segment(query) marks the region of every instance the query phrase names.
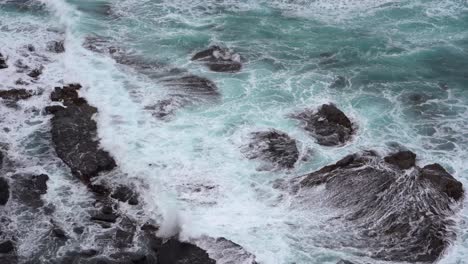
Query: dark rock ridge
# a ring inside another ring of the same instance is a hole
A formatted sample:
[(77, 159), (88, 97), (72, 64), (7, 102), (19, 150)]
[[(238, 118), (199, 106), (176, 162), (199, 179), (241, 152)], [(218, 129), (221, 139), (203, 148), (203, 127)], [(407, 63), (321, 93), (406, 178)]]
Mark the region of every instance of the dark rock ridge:
[(192, 244), (183, 242), (172, 238), (166, 242), (159, 248), (158, 255), (158, 264), (183, 264), (187, 263), (196, 264), (214, 264), (217, 262), (214, 260), (209, 258), (208, 254), (200, 248)]
[(52, 140), (57, 154), (71, 170), (74, 175), (84, 181), (89, 182), (91, 178), (97, 176), (100, 172), (112, 170), (116, 165), (114, 160), (109, 153), (101, 149), (97, 140), (97, 126), (92, 116), (98, 112), (95, 107), (89, 105), (85, 99), (78, 96), (78, 91), (82, 87), (77, 84), (73, 84), (61, 88), (57, 86), (51, 96), (51, 100), (61, 102), (66, 108), (54, 106), (46, 108), (46, 111), (53, 114), (51, 121), (51, 126)]
[(9, 90), (4, 90), (0, 91), (0, 98), (5, 99), (3, 100), (16, 101), (27, 99), (33, 96), (33, 92), (29, 90), (21, 89), (13, 89)]
[(247, 153), (247, 157), (251, 159), (260, 159), (266, 161), (282, 168), (293, 168), (299, 156), (299, 152), (296, 145), (296, 141), (283, 132), (272, 129), (271, 130), (251, 133), (251, 142), (242, 149)]
[(10, 195), (10, 190), (9, 185), (7, 181), (7, 180), (2, 177), (0, 177), (0, 205), (4, 205), (8, 202)]
[(463, 198), (464, 192), (462, 184), (454, 178), (439, 164), (428, 165), (422, 168), (415, 165), (416, 155), (408, 151), (404, 151), (392, 154), (384, 158), (371, 151), (347, 156), (335, 164), (327, 166), (317, 171), (304, 176), (300, 180), (301, 188), (308, 188), (324, 183), (328, 202), (333, 206), (346, 209), (343, 218), (352, 226), (358, 230), (356, 240), (346, 241), (339, 241), (351, 247), (362, 248), (366, 251), (370, 251), (373, 258), (393, 261), (426, 262), (430, 263), (436, 261), (455, 237), (455, 233), (452, 228), (455, 224), (451, 217), (458, 211), (460, 206), (458, 202)]
[(236, 72), (240, 71), (242, 67), (241, 60), (240, 56), (228, 49), (217, 46), (212, 46), (207, 49), (199, 52), (194, 55), (191, 59), (193, 61), (199, 61), (204, 63), (211, 71), (218, 72)]
[(346, 143), (351, 137), (354, 132), (353, 125), (347, 116), (333, 104), (324, 104), (317, 110), (306, 109), (306, 110), (298, 114), (294, 114), (292, 117), (301, 121), (304, 129), (308, 132), (316, 139), (318, 144), (326, 146), (334, 146)]
[(1, 52), (0, 55), (0, 69), (4, 69), (8, 68), (8, 66), (6, 62), (7, 60), (2, 54)]

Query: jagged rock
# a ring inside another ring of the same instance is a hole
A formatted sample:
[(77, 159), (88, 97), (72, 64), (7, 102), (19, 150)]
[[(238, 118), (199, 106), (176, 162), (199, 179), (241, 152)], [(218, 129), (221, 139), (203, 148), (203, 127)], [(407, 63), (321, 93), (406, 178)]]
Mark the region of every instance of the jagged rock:
[(206, 251), (192, 244), (184, 242), (181, 242), (176, 239), (172, 238), (165, 243), (159, 248), (158, 255), (158, 264), (183, 264), (187, 263), (194, 264), (214, 264), (217, 262), (209, 257)]
[(67, 240), (68, 238), (65, 232), (65, 231), (60, 228), (54, 228), (53, 230), (52, 228), (52, 233), (56, 238), (64, 240)]
[(344, 88), (348, 86), (349, 86), (349, 80), (342, 76), (337, 76), (336, 78), (330, 86), (330, 88)]
[(408, 169), (414, 166), (415, 166), (416, 158), (416, 154), (410, 151), (400, 151), (384, 158), (385, 161), (398, 167), (401, 169)]
[(9, 185), (7, 181), (7, 180), (2, 177), (0, 177), (0, 205), (4, 205), (8, 202), (10, 195), (10, 190)]
[(8, 66), (6, 62), (7, 60), (2, 54), (1, 52), (0, 55), (0, 69), (4, 69), (8, 68)]
[(5, 241), (0, 243), (0, 254), (7, 254), (13, 251), (14, 251), (14, 244), (9, 240)]
[(9, 90), (4, 90), (0, 91), (0, 98), (7, 100), (16, 102), (17, 101), (27, 99), (33, 96), (33, 92), (29, 90), (21, 89), (13, 89)]
[(300, 120), (303, 124), (303, 128), (307, 131), (314, 137), (320, 145), (329, 146), (334, 146), (343, 144), (350, 139), (354, 131), (352, 124), (346, 115), (333, 104), (324, 104), (316, 111), (308, 109), (298, 114), (293, 115), (293, 118)]
[(78, 85), (69, 85), (62, 88), (56, 87), (54, 92), (50, 95), (53, 101), (61, 101), (66, 108), (59, 108), (47, 109), (48, 112), (52, 112), (54, 116), (51, 121), (52, 127), (52, 140), (57, 154), (68, 166), (74, 175), (84, 181), (89, 182), (90, 178), (97, 176), (100, 172), (112, 170), (117, 165), (109, 153), (101, 149), (97, 140), (97, 125), (93, 118), (97, 111), (95, 107), (89, 105), (85, 99), (78, 96), (77, 90), (82, 86)]
[(50, 178), (44, 174), (36, 175), (22, 174), (20, 175), (14, 175), (13, 178), (15, 180), (14, 185), (13, 197), (19, 201), (23, 204), (36, 208), (38, 208), (44, 205), (41, 196), (47, 193), (47, 182)]
[(118, 200), (122, 202), (127, 202), (131, 205), (137, 205), (138, 203), (138, 195), (130, 188), (126, 186), (122, 185), (120, 185), (115, 189), (111, 195), (111, 197)]
[(205, 50), (199, 52), (194, 55), (191, 59), (193, 61), (199, 61), (203, 62), (211, 70), (215, 72), (236, 72), (240, 71), (242, 67), (241, 60), (240, 56), (228, 49), (217, 46), (212, 46)]
[(248, 145), (244, 146), (244, 149), (247, 153), (247, 157), (251, 159), (260, 159), (268, 162), (283, 168), (293, 168), (299, 156), (299, 152), (296, 145), (296, 141), (283, 132), (272, 129), (271, 130), (251, 133), (251, 141)]
[(388, 160), (401, 162), (403, 161), (395, 158), (400, 155), (396, 154), (383, 158), (373, 151), (369, 151), (347, 156), (335, 164), (327, 166), (317, 171), (299, 178), (302, 188), (308, 188), (324, 183), (327, 196), (327, 202), (332, 206), (344, 208), (346, 212), (342, 219), (357, 229), (353, 234), (358, 234), (355, 240), (339, 241), (347, 246), (359, 248), (367, 248), (373, 258), (391, 261), (424, 262), (435, 262), (443, 252), (456, 235), (452, 230), (455, 223), (451, 218), (460, 208), (453, 200), (460, 200), (464, 194), (462, 184), (455, 179), (438, 164), (429, 165), (421, 169), (413, 163), (415, 156), (412, 152), (404, 154), (408, 159), (403, 162), (403, 168), (415, 168), (409, 174), (397, 166), (386, 166)]
[(47, 43), (47, 47), (50, 52), (61, 53), (65, 52), (64, 40), (61, 41), (52, 41)]
[(111, 206), (103, 206), (103, 208), (92, 216), (91, 219), (91, 220), (96, 221), (100, 221), (110, 223), (115, 223), (117, 219), (119, 216), (120, 215), (116, 214)]

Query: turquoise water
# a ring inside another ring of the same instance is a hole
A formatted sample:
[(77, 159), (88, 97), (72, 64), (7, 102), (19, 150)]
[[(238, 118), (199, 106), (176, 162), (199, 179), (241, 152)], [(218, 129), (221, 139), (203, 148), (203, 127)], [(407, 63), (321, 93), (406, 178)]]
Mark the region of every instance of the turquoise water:
[[(366, 262), (365, 252), (333, 244), (333, 237), (348, 237), (346, 231), (326, 224), (337, 212), (320, 206), (320, 190), (303, 200), (273, 188), (276, 179), (288, 179), (314, 170), (358, 150), (374, 149), (386, 154), (400, 144), (417, 153), (420, 164), (441, 163), (466, 186), (468, 182), (468, 29), (468, 2), (452, 0), (427, 0), (389, 1), (385, 0), (249, 1), (123, 0), (119, 1), (41, 0), (47, 8), (19, 10), (13, 6), (4, 6), (0, 11), (1, 44), (13, 50), (31, 40), (27, 29), (34, 25), (34, 41), (57, 37), (46, 29), (56, 28), (65, 41), (67, 51), (46, 68), (43, 86), (53, 86), (62, 80), (81, 82), (85, 87), (82, 94), (101, 111), (97, 117), (102, 145), (115, 155), (121, 170), (132, 180), (143, 180), (147, 215), (162, 219), (168, 233), (179, 223), (186, 238), (203, 235), (227, 237), (255, 254), (259, 263), (335, 263), (341, 258)], [(81, 46), (89, 35), (108, 37), (112, 45), (124, 49), (140, 58), (167, 68), (179, 68), (210, 79), (217, 85), (222, 95), (221, 100), (180, 109), (170, 121), (162, 121), (152, 117), (147, 107), (168, 96), (170, 91), (156, 79), (133, 68), (118, 64), (107, 56), (87, 51)], [(354, 121), (359, 131), (350, 143), (341, 147), (324, 147), (317, 144), (287, 116), (303, 108), (313, 108), (332, 101)], [(243, 157), (240, 149), (249, 132), (273, 127), (286, 132), (299, 141), (302, 161), (291, 171), (264, 171), (261, 164)], [(191, 55), (214, 44), (226, 46), (240, 53), (245, 62), (240, 73), (214, 73), (199, 64), (190, 62)], [(440, 263), (464, 263), (468, 257), (468, 227), (465, 223), (468, 212), (462, 211), (457, 239)], [(349, 86), (341, 88), (329, 87), (338, 75), (349, 79)], [(214, 187), (196, 191), (201, 185)]]

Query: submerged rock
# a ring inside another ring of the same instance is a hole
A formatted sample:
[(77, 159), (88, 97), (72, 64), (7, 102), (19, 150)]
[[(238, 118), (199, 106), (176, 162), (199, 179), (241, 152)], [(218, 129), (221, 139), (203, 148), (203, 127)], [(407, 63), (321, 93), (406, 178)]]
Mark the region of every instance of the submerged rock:
[(339, 89), (347, 87), (350, 83), (349, 80), (342, 76), (337, 76), (336, 78), (330, 86), (330, 88), (339, 88)]
[(243, 148), (247, 153), (247, 157), (251, 159), (260, 159), (266, 161), (282, 168), (293, 168), (299, 156), (299, 152), (295, 140), (290, 137), (285, 133), (272, 129), (271, 130), (251, 133), (251, 142)]
[(187, 263), (194, 264), (214, 264), (217, 262), (215, 260), (211, 259), (206, 251), (192, 244), (184, 242), (179, 241), (173, 238), (164, 243), (159, 249), (158, 254), (158, 264), (183, 264)]
[(4, 90), (0, 91), (0, 98), (7, 100), (16, 102), (17, 101), (27, 99), (33, 96), (33, 92), (29, 90), (21, 89), (13, 89), (9, 90)]
[(339, 264), (354, 264), (354, 263), (347, 260), (342, 260), (344, 259), (340, 260), (340, 261), (336, 263)]
[(32, 71), (28, 73), (28, 77), (29, 76), (32, 78), (37, 79), (42, 73), (42, 69), (43, 71), (42, 67), (34, 69)]
[(14, 244), (9, 240), (5, 241), (0, 243), (0, 254), (6, 254), (14, 251)]
[(47, 193), (47, 182), (50, 178), (44, 174), (36, 175), (22, 174), (20, 175), (14, 175), (13, 178), (15, 180), (14, 185), (13, 197), (23, 204), (36, 208), (38, 208), (44, 205), (41, 196)]
[(61, 53), (65, 52), (64, 40), (60, 41), (51, 41), (47, 43), (47, 49), (51, 52), (57, 53)]
[(186, 75), (179, 77), (172, 77), (164, 79), (164, 83), (171, 89), (173, 90), (173, 94), (179, 96), (189, 95), (194, 96), (198, 98), (214, 98), (221, 97), (216, 85), (213, 82), (206, 78), (193, 75)]
[(100, 172), (112, 170), (116, 165), (114, 160), (109, 153), (101, 149), (97, 140), (97, 125), (93, 118), (97, 111), (95, 107), (89, 105), (85, 99), (78, 96), (77, 90), (82, 87), (79, 85), (69, 85), (62, 88), (56, 87), (51, 96), (52, 101), (61, 101), (66, 108), (58, 107), (46, 110), (54, 115), (51, 120), (52, 128), (52, 139), (57, 155), (68, 165), (75, 176), (88, 183), (91, 178), (97, 176)]
[(10, 195), (10, 190), (9, 185), (7, 181), (7, 180), (2, 177), (0, 177), (0, 205), (4, 205), (8, 202)]
[(324, 104), (316, 111), (308, 109), (298, 114), (293, 115), (294, 118), (299, 120), (303, 123), (303, 128), (316, 138), (318, 144), (326, 146), (334, 146), (346, 143), (351, 137), (354, 131), (353, 126), (351, 122), (346, 115), (333, 104)]
[(111, 197), (118, 200), (122, 202), (127, 202), (131, 205), (137, 205), (138, 203), (138, 196), (130, 187), (122, 185), (121, 185), (114, 189), (111, 195)]
[(239, 55), (226, 48), (222, 48), (218, 46), (212, 46), (207, 49), (199, 52), (194, 55), (191, 59), (193, 61), (200, 61), (204, 63), (210, 70), (217, 72), (236, 72), (240, 71), (242, 67), (241, 60)]
[[(359, 234), (356, 240), (346, 241), (339, 241), (351, 247), (364, 248), (370, 251), (372, 257), (392, 261), (425, 262), (435, 262), (455, 237), (453, 230), (454, 222), (451, 217), (459, 210), (459, 205), (454, 201), (459, 201), (463, 197), (464, 191), (461, 183), (455, 179), (438, 164), (429, 165), (421, 168), (414, 164), (416, 155), (408, 151), (396, 153), (383, 158), (371, 151), (346, 156), (335, 164), (327, 166), (317, 171), (304, 176), (300, 179), (300, 184), (304, 189), (319, 185), (324, 183), (328, 203), (333, 206), (345, 209), (346, 213), (343, 218), (358, 230), (354, 234)], [(397, 166), (387, 166), (389, 161)], [(404, 170), (412, 167), (411, 171)]]

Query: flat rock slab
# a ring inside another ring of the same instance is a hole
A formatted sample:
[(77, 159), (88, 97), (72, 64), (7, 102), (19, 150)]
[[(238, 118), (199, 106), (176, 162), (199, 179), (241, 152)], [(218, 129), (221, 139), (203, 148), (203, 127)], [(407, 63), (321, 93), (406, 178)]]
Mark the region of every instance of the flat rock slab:
[(316, 139), (318, 144), (326, 146), (335, 146), (344, 144), (349, 140), (354, 132), (353, 125), (347, 116), (333, 104), (324, 104), (316, 110), (308, 109), (300, 113), (292, 115), (292, 117), (300, 121), (301, 121), (303, 128), (308, 132)]
[(243, 147), (243, 151), (247, 153), (247, 157), (251, 159), (259, 159), (265, 161), (282, 168), (293, 168), (299, 157), (299, 152), (295, 140), (285, 133), (277, 130), (272, 129), (267, 131), (253, 132), (250, 136), (250, 143)]
[(463, 185), (438, 164), (434, 164), (419, 168), (414, 162), (417, 155), (408, 151), (403, 151), (389, 155), (383, 158), (373, 151), (368, 151), (347, 156), (336, 163), (302, 177), (300, 183), (303, 189), (324, 184), (327, 202), (332, 206), (345, 209), (346, 213), (343, 218), (353, 225), (358, 231), (359, 237), (354, 241), (339, 241), (343, 243), (349, 243), (349, 247), (366, 248), (374, 258), (392, 261), (423, 262), (435, 262), (455, 237), (453, 216), (460, 209), (458, 203), (464, 196)]
[(51, 120), (52, 130), (52, 140), (57, 154), (68, 166), (74, 175), (84, 181), (89, 182), (90, 178), (97, 176), (100, 172), (112, 170), (117, 165), (109, 153), (100, 148), (97, 135), (97, 125), (93, 118), (97, 111), (95, 107), (89, 105), (85, 99), (78, 96), (77, 90), (82, 87), (79, 85), (69, 85), (62, 88), (56, 87), (55, 90), (51, 95), (51, 100), (62, 102), (66, 108), (56, 106), (45, 110), (54, 115)]

